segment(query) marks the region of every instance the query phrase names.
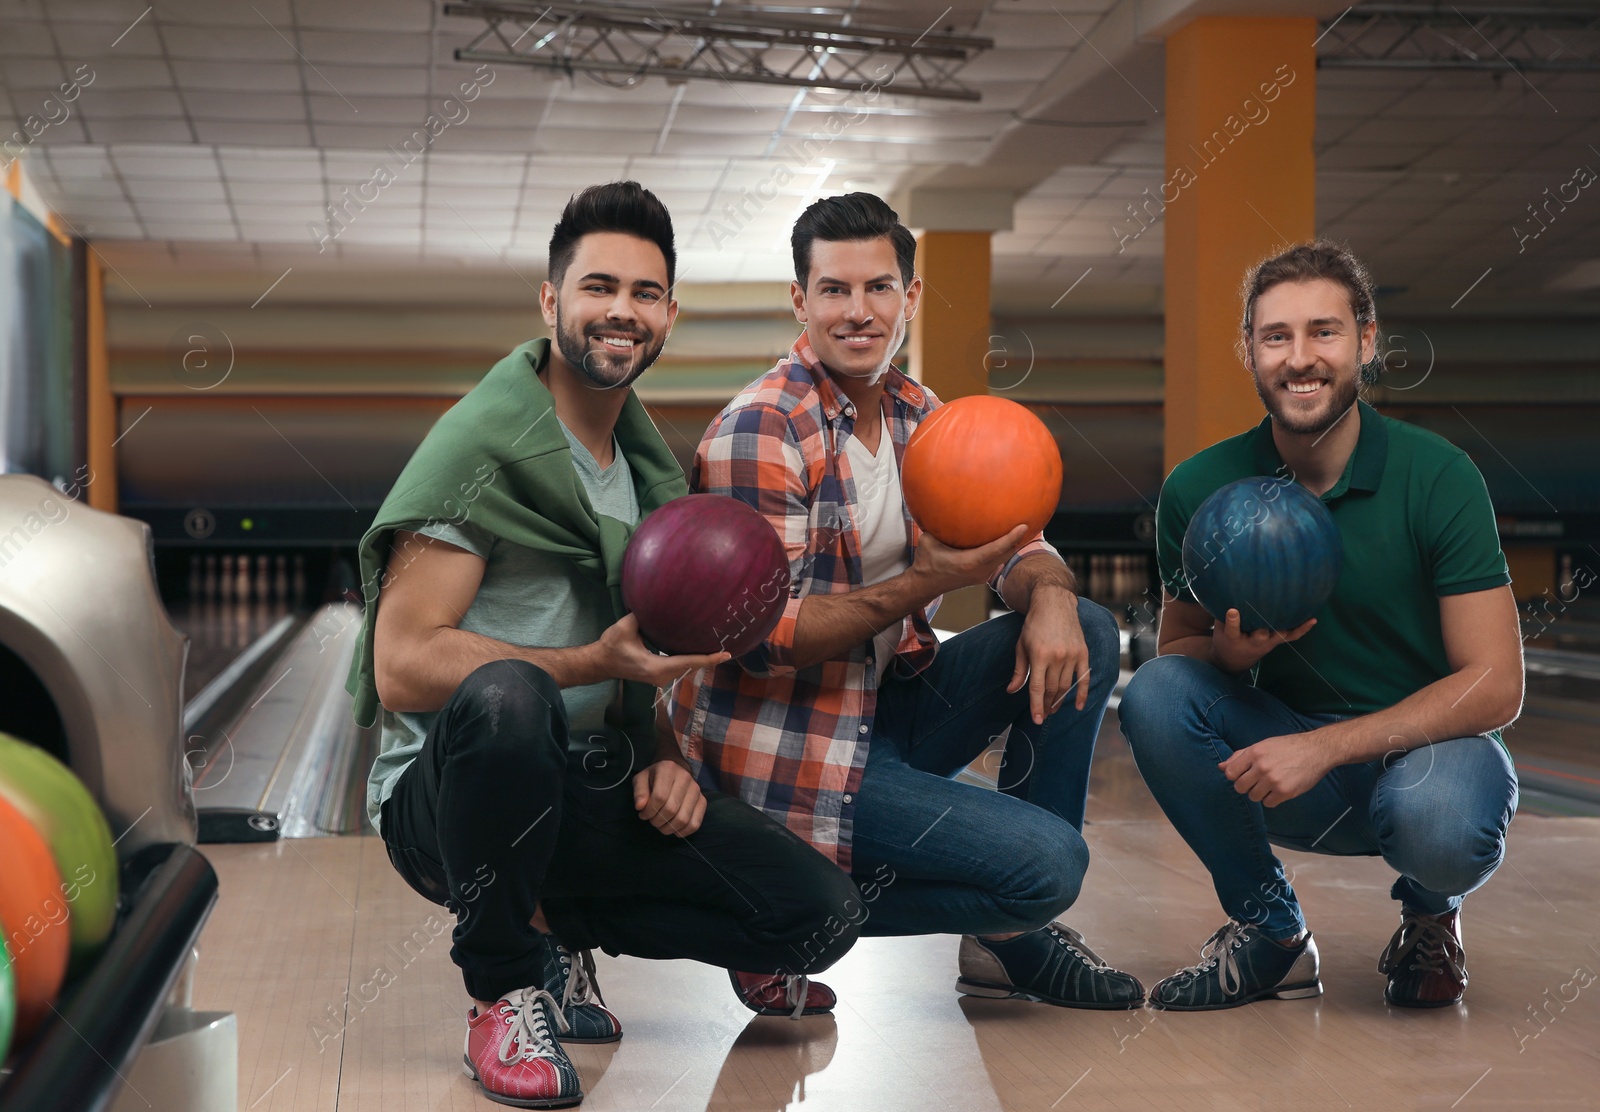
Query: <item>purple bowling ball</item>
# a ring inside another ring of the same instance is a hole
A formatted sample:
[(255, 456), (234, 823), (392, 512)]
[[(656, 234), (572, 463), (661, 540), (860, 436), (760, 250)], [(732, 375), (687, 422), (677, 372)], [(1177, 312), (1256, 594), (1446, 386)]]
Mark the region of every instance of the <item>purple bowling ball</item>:
[(676, 499), (651, 512), (632, 535), (621, 566), (624, 605), (637, 616), (642, 637), (651, 647), (672, 655), (729, 652), (737, 657), (757, 647), (774, 629), (787, 602), (790, 583), (788, 559), (781, 540), (767, 519), (745, 503), (723, 495), (695, 494)]

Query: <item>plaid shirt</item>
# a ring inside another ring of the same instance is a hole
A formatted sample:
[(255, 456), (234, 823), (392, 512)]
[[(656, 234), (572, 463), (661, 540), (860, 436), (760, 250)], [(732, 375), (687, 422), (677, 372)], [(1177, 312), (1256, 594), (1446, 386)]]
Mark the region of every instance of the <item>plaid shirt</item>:
[[(791, 568), (790, 596), (776, 627), (764, 643), (738, 659), (686, 676), (672, 688), (671, 723), (702, 786), (723, 790), (761, 809), (848, 871), (854, 810), (865, 764), (877, 695), (870, 637), (840, 656), (797, 670), (792, 661), (800, 605), (808, 594), (842, 594), (863, 587), (860, 537), (853, 511), (858, 493), (844, 445), (855, 427), (855, 406), (834, 386), (803, 332), (788, 357), (737, 395), (712, 422), (698, 447), (690, 474), (690, 491), (729, 495), (752, 505), (770, 521), (785, 545)], [(940, 404), (932, 393), (891, 367), (884, 380), (883, 417), (898, 462), (916, 426)], [(938, 643), (929, 622), (940, 600), (903, 619), (893, 674), (904, 677), (920, 673), (934, 660)], [(998, 591), (1019, 559), (1036, 552), (1056, 552), (1039, 534), (1030, 540), (989, 582)], [(907, 539), (905, 559), (911, 561), (921, 532), (902, 503)]]

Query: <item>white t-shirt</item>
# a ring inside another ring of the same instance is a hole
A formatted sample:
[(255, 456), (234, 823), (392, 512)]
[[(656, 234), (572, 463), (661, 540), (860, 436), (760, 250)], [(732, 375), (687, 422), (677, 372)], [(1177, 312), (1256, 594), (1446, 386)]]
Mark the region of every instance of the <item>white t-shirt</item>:
[[(906, 555), (907, 536), (903, 513), (903, 495), (892, 438), (887, 427), (882, 425), (876, 454), (870, 454), (858, 438), (850, 436), (845, 445), (856, 487), (856, 514), (860, 535), (864, 587), (876, 584), (897, 575), (910, 565)], [(880, 684), (900, 642), (904, 623), (903, 619), (875, 636), (876, 682)]]

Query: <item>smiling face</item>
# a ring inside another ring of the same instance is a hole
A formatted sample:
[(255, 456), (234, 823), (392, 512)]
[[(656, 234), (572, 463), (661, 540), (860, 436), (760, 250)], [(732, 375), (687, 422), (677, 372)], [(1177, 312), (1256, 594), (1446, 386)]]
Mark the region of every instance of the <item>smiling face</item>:
[(677, 302), (668, 296), (666, 260), (660, 249), (650, 241), (623, 233), (597, 232), (582, 237), (558, 288), (548, 281), (541, 286), (541, 306), (546, 323), (554, 329), (559, 356), (594, 387), (605, 389), (629, 387), (659, 356), (678, 312)]
[(1358, 395), (1361, 364), (1372, 355), (1377, 323), (1357, 325), (1347, 291), (1339, 284), (1322, 278), (1308, 281), (1283, 281), (1260, 293), (1254, 306), (1252, 334), (1246, 338), (1256, 390), (1273, 421), (1286, 432), (1320, 436), (1354, 405)]
[(806, 287), (790, 283), (796, 318), (805, 325), (813, 347), (822, 363), (833, 373), (871, 382), (884, 373), (902, 344), (909, 319), (915, 315), (921, 292), (921, 278), (914, 278), (908, 288), (903, 281), (893, 244), (887, 236), (864, 240), (838, 241), (815, 240), (811, 245), (811, 266)]

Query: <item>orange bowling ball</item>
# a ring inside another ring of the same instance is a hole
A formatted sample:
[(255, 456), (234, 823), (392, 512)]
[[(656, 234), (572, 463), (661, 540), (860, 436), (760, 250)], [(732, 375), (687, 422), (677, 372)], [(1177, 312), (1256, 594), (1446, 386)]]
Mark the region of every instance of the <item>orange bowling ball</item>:
[(1019, 523), (1026, 523), (1031, 537), (1051, 519), (1059, 502), (1063, 473), (1060, 451), (1055, 439), (1041, 420), (1021, 404), (995, 396), (977, 395), (956, 399), (937, 408), (913, 433), (905, 450), (902, 465), (902, 483), (905, 502), (917, 524), (947, 545), (957, 548), (975, 548), (1001, 538)]
[(64, 980), (70, 945), (67, 904), (63, 896), (61, 878), (48, 844), (17, 808), (0, 795), (0, 860), (6, 864), (0, 874), (0, 921), (5, 924), (7, 946), (10, 950), (16, 990), (16, 1042), (23, 1043), (47, 1016)]

